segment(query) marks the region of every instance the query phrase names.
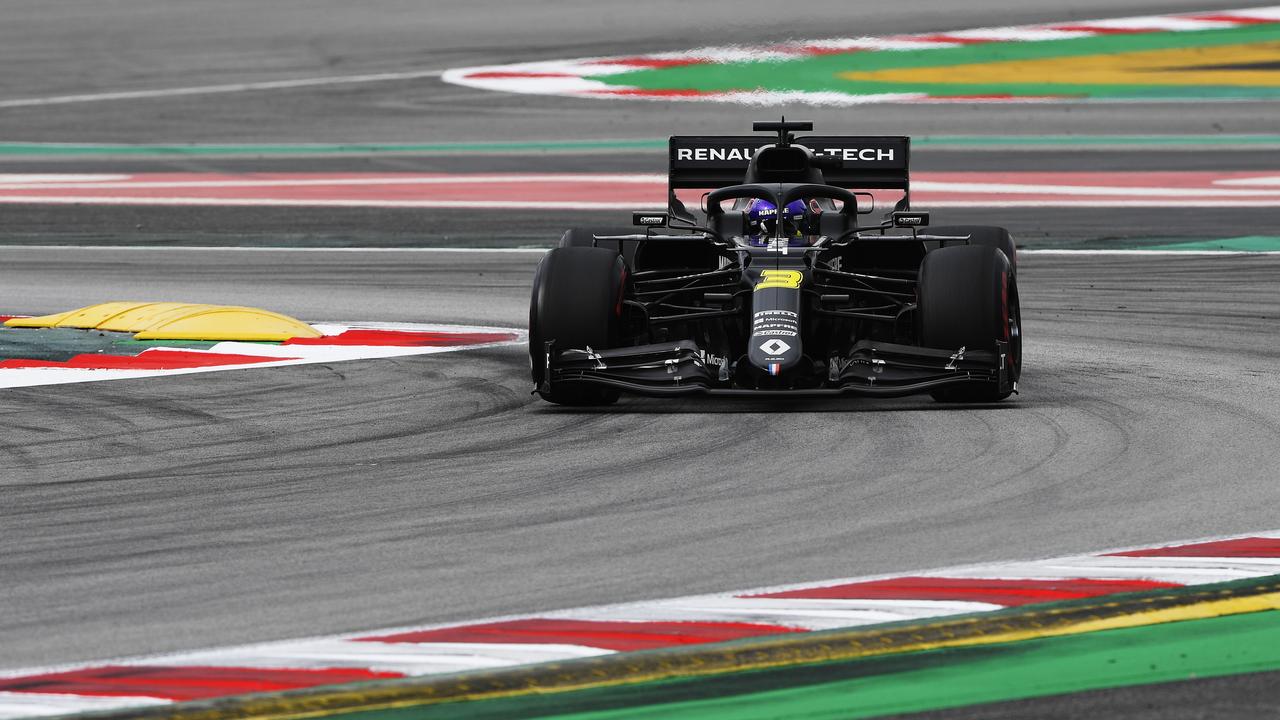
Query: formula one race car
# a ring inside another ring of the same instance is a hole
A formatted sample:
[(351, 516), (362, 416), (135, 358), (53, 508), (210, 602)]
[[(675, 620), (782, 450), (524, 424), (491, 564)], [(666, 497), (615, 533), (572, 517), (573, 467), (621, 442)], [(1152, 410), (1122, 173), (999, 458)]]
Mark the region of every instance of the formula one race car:
[[(633, 229), (571, 228), (538, 265), (531, 299), (529, 340), (535, 392), (550, 402), (571, 406), (613, 403), (622, 392), (649, 395), (815, 396), (847, 394), (898, 396), (927, 392), (941, 402), (992, 402), (1016, 393), (1022, 358), (1015, 246), (1007, 230), (998, 227), (952, 226), (921, 233), (930, 216), (910, 210), (909, 137), (795, 136), (792, 131), (812, 131), (812, 122), (755, 122), (755, 132), (777, 132), (777, 136), (670, 137), (668, 212), (634, 212)], [(858, 218), (876, 210), (870, 189), (902, 194), (880, 224), (859, 225)], [(686, 208), (675, 190), (703, 188), (702, 221)]]

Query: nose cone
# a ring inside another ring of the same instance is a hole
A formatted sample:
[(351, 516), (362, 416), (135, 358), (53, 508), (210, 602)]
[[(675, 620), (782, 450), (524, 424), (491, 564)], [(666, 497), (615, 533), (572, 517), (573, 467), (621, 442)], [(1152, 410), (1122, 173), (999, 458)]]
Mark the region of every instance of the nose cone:
[(772, 375), (777, 375), (796, 365), (802, 359), (802, 345), (800, 337), (800, 286), (803, 280), (803, 273), (798, 270), (764, 270), (757, 281), (753, 295), (752, 333), (748, 345), (748, 360), (754, 366)]

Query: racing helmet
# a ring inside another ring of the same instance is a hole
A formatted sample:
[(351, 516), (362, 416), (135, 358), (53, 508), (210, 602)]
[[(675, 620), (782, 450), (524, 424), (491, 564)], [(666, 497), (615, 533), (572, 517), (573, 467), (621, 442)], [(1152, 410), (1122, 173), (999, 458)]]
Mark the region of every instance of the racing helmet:
[[(767, 246), (775, 238), (779, 214), (775, 204), (767, 200), (757, 198), (752, 200), (746, 209), (747, 227), (747, 240), (750, 245), (762, 247)], [(782, 229), (781, 236), (787, 238), (789, 246), (804, 246), (810, 244), (809, 227), (810, 223), (806, 217), (807, 212), (815, 213), (820, 211), (813, 202), (807, 203), (803, 200), (795, 200), (785, 206), (781, 214)]]

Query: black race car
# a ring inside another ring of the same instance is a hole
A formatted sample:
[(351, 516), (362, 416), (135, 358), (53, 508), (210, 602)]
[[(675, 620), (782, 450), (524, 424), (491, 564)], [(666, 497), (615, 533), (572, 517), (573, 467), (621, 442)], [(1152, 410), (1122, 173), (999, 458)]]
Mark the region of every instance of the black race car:
[[(922, 231), (930, 216), (910, 210), (909, 137), (795, 136), (793, 131), (812, 131), (812, 122), (755, 122), (755, 132), (776, 132), (777, 136), (670, 137), (668, 213), (634, 212), (632, 228), (571, 228), (538, 265), (532, 293), (529, 336), (534, 390), (549, 402), (567, 405), (612, 404), (623, 392), (643, 395), (816, 396), (847, 394), (898, 396), (926, 392), (941, 402), (992, 402), (1015, 393), (1023, 361), (1015, 246), (1007, 230), (998, 227), (955, 226)], [(903, 194), (881, 223), (861, 225), (858, 218), (876, 211), (870, 190), (897, 190)], [(676, 189), (704, 188), (701, 221), (677, 198)], [(776, 207), (779, 216), (768, 226), (758, 222), (758, 207)], [(788, 223), (780, 216), (799, 199), (805, 211)]]

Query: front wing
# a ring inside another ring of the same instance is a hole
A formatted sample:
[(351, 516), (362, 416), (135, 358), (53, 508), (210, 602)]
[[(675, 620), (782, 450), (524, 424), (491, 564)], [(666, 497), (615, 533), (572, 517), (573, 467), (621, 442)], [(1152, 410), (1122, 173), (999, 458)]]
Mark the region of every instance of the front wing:
[(998, 341), (989, 351), (963, 348), (953, 351), (863, 340), (855, 344), (847, 356), (829, 358), (827, 378), (820, 386), (791, 389), (751, 389), (732, 386), (728, 360), (705, 352), (690, 340), (597, 351), (593, 349), (557, 349), (552, 341), (545, 346), (547, 373), (535, 390), (547, 396), (553, 386), (585, 384), (649, 396), (700, 395), (748, 397), (776, 396), (805, 397), (852, 395), (898, 397), (961, 385), (988, 385), (1005, 392), (1016, 391), (1016, 382), (1010, 377), (1007, 358), (1008, 343)]

